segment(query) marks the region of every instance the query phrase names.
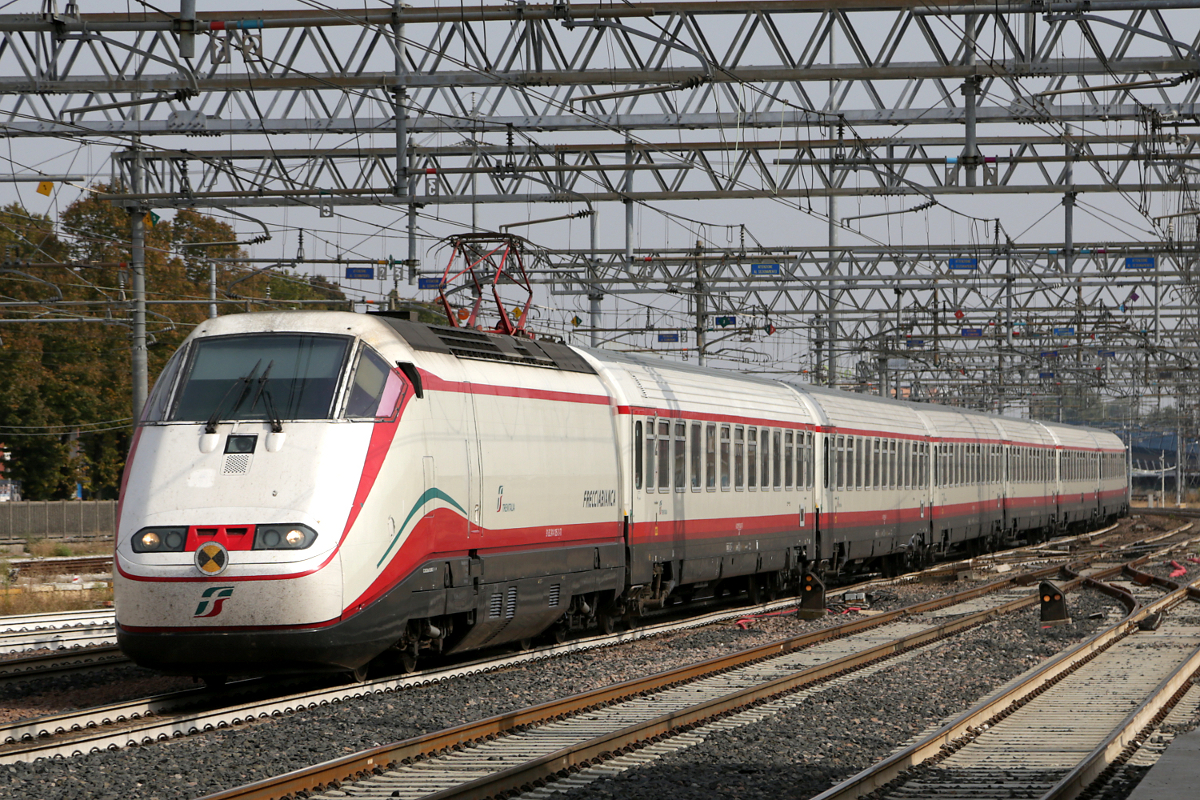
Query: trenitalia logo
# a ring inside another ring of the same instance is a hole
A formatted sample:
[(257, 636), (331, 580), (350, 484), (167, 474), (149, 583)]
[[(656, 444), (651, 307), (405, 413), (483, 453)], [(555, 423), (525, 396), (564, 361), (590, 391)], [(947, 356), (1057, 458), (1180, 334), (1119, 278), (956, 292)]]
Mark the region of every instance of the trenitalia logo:
[(224, 601), (233, 595), (234, 586), (225, 586), (223, 587), (210, 587), (203, 592), (198, 606), (193, 616), (195, 618), (203, 618), (214, 617), (222, 613)]

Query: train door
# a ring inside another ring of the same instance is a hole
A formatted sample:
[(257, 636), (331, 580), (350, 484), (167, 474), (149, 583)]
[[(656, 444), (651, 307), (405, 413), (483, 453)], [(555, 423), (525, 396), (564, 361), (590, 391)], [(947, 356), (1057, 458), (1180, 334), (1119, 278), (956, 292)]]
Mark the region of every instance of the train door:
[(464, 433), (467, 527), (467, 537), (472, 548), (478, 548), (484, 531), (481, 522), (482, 500), (482, 474), (481, 451), (474, 393), (472, 383), (465, 383)]

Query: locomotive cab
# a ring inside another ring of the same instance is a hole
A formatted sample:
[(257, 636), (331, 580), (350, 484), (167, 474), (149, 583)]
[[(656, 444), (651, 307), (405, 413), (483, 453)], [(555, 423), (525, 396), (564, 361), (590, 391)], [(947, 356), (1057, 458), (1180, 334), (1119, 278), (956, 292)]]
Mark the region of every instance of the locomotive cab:
[(120, 647), (139, 664), (167, 672), (198, 675), (351, 668), (375, 655), (368, 637), (332, 633), (344, 616), (341, 548), (360, 507), (364, 475), (372, 469), (372, 447), (384, 427), (393, 435), (412, 385), (372, 345), (357, 336), (310, 330), (237, 331), (237, 324), (216, 320), (206, 323), (209, 335), (196, 335), (173, 356), (157, 382), (137, 432), (124, 479), (116, 545), (115, 593)]

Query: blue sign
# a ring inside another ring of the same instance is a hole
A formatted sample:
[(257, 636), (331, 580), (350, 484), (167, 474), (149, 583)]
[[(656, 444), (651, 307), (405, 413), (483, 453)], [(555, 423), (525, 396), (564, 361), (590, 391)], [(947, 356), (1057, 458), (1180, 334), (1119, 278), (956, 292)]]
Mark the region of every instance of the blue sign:
[(439, 277), (418, 277), (418, 286), (419, 290), (439, 290), (442, 285), (442, 279)]
[(346, 267), (346, 279), (353, 280), (367, 280), (374, 279), (374, 267)]
[(1044, 351), (1040, 354), (1042, 358), (1058, 358), (1058, 351)]
[(1101, 358), (1111, 358), (1115, 357), (1115, 351), (1109, 350), (1100, 350), (1097, 355)]
[(781, 265), (777, 263), (761, 263), (751, 265), (751, 274), (754, 276), (777, 276), (781, 275)]
[(949, 259), (949, 269), (954, 270), (976, 270), (978, 267), (978, 258), (955, 257)]
[(1053, 379), (1055, 376), (1055, 372), (1039, 372), (1039, 379)]
[(659, 333), (656, 340), (661, 343), (678, 343), (680, 340), (680, 335), (677, 333)]
[(981, 338), (983, 334), (982, 328), (961, 328), (961, 334), (963, 338)]
[(923, 339), (907, 339), (906, 342), (906, 347), (912, 349), (918, 349), (923, 348), (925, 343)]
[(737, 320), (737, 316), (719, 316), (715, 318), (715, 324), (721, 327), (726, 327), (732, 325), (736, 325)]
[(1061, 337), (1070, 336), (1074, 336), (1076, 332), (1075, 326), (1069, 326), (1065, 327), (1053, 327), (1053, 335)]
[(1156, 265), (1156, 256), (1141, 256), (1139, 257), (1125, 257), (1125, 269), (1140, 270), (1154, 269)]

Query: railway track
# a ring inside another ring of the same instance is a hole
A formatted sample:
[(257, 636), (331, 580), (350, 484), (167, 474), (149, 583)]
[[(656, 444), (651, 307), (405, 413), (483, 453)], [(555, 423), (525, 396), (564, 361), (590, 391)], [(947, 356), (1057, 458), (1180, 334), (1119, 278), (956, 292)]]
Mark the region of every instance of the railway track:
[[(891, 657), (907, 657), (922, 648), (995, 617), (1039, 602), (1035, 587), (1021, 585), (1015, 577), (893, 612), (885, 613), (671, 671), (364, 752), (277, 778), (209, 796), (206, 800), (281, 797), (307, 791), (309, 797), (479, 798), (526, 789), (597, 760), (608, 760), (639, 744), (667, 750), (678, 746), (674, 739), (658, 740), (746, 709), (793, 701), (793, 693), (821, 681), (855, 679), (846, 671), (881, 668)], [(1022, 584), (1057, 571), (1057, 566), (1020, 576)], [(1115, 574), (1122, 568), (1116, 565), (1103, 574)]]
[(116, 645), (81, 648), (64, 652), (60, 651), (47, 654), (25, 656), (0, 660), (0, 685), (16, 682), (45, 679), (67, 674), (106, 668), (129, 663), (129, 659), (122, 654)]
[(62, 628), (52, 628), (10, 633), (0, 633), (0, 652), (9, 654), (41, 650), (50, 650), (55, 651), (103, 645), (116, 645), (116, 632), (114, 623), (85, 625)]
[(85, 610), (2, 617), (0, 621), (0, 654), (17, 654), (46, 649), (52, 652), (0, 658), (0, 684), (38, 679), (108, 667), (129, 662), (116, 647), (114, 611), (109, 610)]
[[(203, 703), (195, 692), (182, 692), (40, 718), (0, 728), (0, 740), (8, 743), (0, 749), (0, 762), (62, 756), (145, 743), (295, 711), (310, 706), (347, 700), (366, 693), (394, 691), (410, 685), (450, 679), (460, 674), (499, 669), (527, 661), (553, 657), (578, 650), (605, 646), (760, 613), (778, 612), (796, 604), (792, 599), (753, 608), (727, 608), (697, 617), (644, 626), (631, 632), (589, 638), (513, 656), (480, 660), (443, 669), (425, 670), (412, 675), (345, 687), (328, 687), (263, 701), (261, 695), (251, 702), (236, 702), (237, 696), (226, 693), (206, 695)], [(60, 673), (109, 667), (126, 661), (115, 648), (96, 647), (77, 653), (61, 653), (0, 662), (0, 682), (32, 679)], [(830, 603), (836, 603), (841, 593), (921, 579), (946, 568), (942, 566), (900, 578), (871, 581), (829, 594)], [(13, 627), (43, 629), (54, 623), (65, 625), (83, 615), (39, 615), (39, 620), (10, 620)], [(959, 562), (957, 569), (968, 569), (970, 562)]]
[[(751, 607), (726, 608), (697, 617), (643, 626), (629, 631), (592, 637), (499, 657), (491, 656), (442, 668), (421, 670), (410, 674), (346, 685), (327, 685), (281, 696), (268, 690), (266, 681), (241, 681), (218, 692), (189, 690), (0, 725), (0, 764), (41, 758), (66, 757), (148, 743), (277, 716), (327, 704), (343, 702), (369, 694), (396, 691), (411, 686), (450, 680), (461, 675), (504, 669), (522, 663), (547, 659), (574, 652), (611, 646), (681, 630), (734, 620), (753, 613), (769, 613), (793, 608), (798, 602), (793, 598)], [(240, 702), (252, 690), (256, 697)]]
[[(1200, 669), (1200, 593), (1194, 584), (1182, 587), (1138, 573), (1126, 584), (1137, 604), (1134, 613), (1099, 636), (1051, 660), (920, 741), (820, 795), (813, 800), (848, 800), (869, 794), (881, 800), (906, 800), (919, 797), (1011, 798), (1017, 786), (1023, 797), (1060, 800), (1077, 796), (1119, 759), (1128, 755), (1191, 686)], [(1166, 596), (1147, 587), (1152, 585), (1174, 587)]]
[(99, 556), (85, 556), (15, 559), (9, 561), (9, 580), (28, 577), (48, 577), (69, 575), (100, 574), (111, 573), (113, 566), (113, 555), (103, 555)]
[(0, 617), (0, 636), (27, 631), (56, 629), (114, 623), (114, 612), (110, 610), (78, 610), (80, 611), (56, 612), (23, 615), (15, 615)]
[[(690, 620), (647, 627), (638, 630), (544, 649), (497, 660), (476, 662), (442, 670), (429, 670), (408, 676), (351, 686), (329, 687), (264, 700), (262, 682), (245, 682), (218, 694), (194, 691), (143, 699), (137, 702), (32, 720), (0, 729), (0, 739), (7, 740), (0, 754), (0, 763), (78, 754), (146, 743), (232, 725), (328, 703), (344, 701), (367, 693), (394, 691), (410, 685), (446, 680), (461, 674), (499, 669), (524, 661), (553, 657), (561, 653), (622, 642), (688, 627), (697, 627), (745, 615), (746, 609), (726, 610)], [(768, 611), (786, 608), (791, 601), (781, 601), (756, 610)], [(1028, 590), (1021, 590), (1022, 602), (1028, 602)], [(851, 625), (841, 630), (847, 634), (856, 628)], [(895, 645), (886, 637), (883, 648)], [(867, 625), (878, 624), (882, 617), (877, 617)]]

